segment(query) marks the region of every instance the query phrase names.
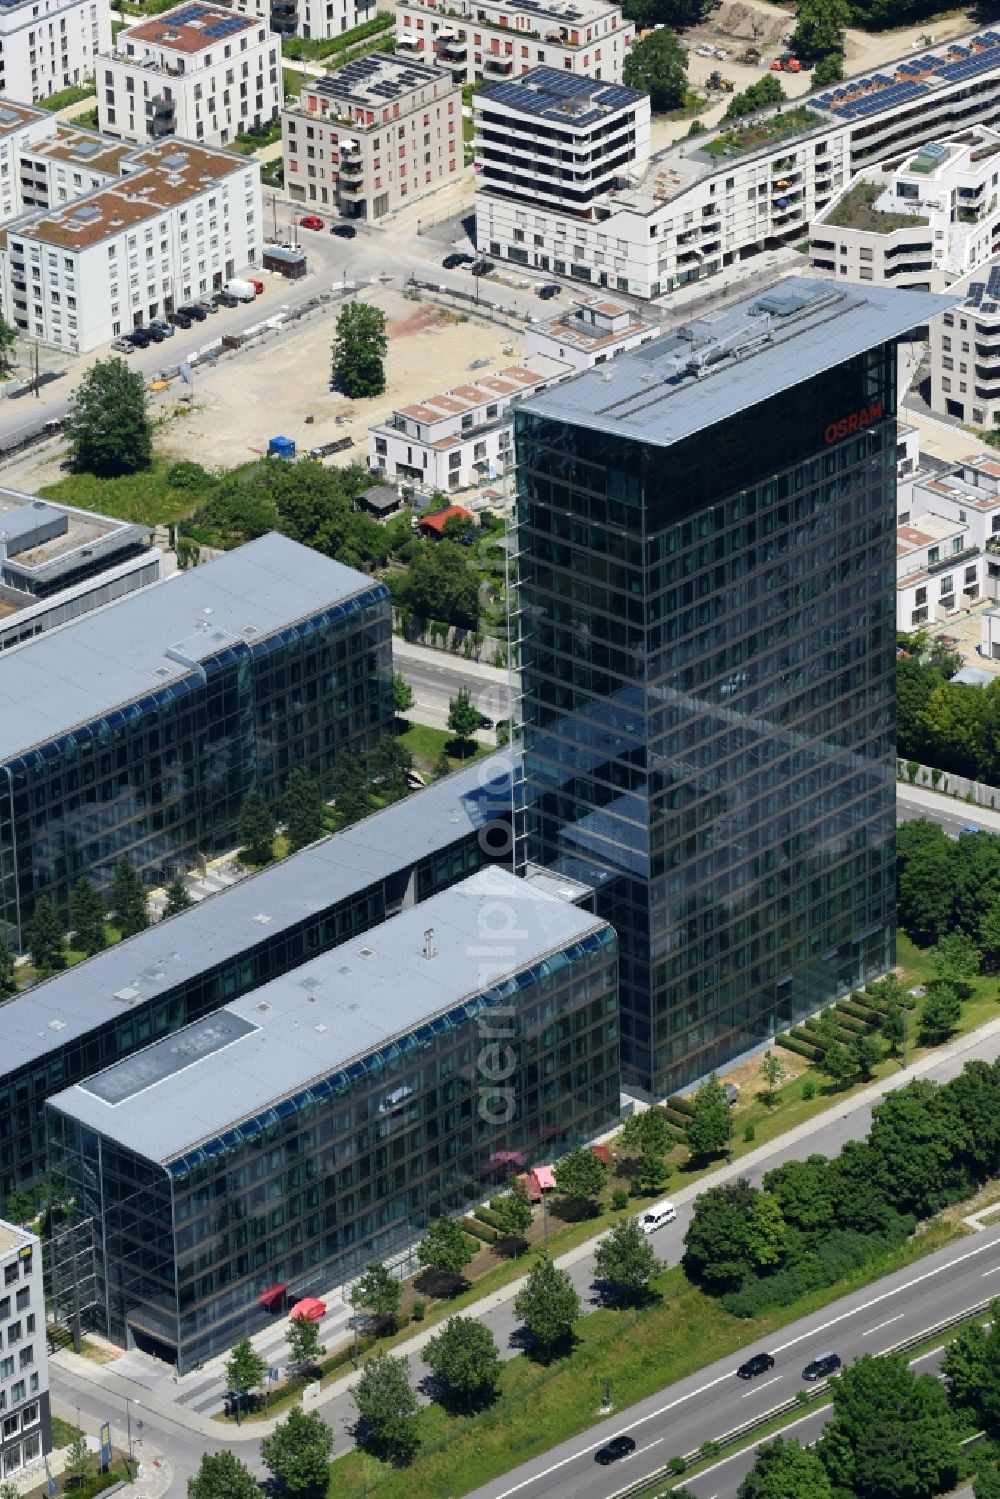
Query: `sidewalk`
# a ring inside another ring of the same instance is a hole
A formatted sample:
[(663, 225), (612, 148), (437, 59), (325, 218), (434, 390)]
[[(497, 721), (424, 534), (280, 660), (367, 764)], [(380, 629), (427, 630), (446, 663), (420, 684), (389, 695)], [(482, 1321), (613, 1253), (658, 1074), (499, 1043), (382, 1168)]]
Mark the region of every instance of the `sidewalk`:
[[(834, 1113), (843, 1118), (873, 1105), (889, 1093), (917, 1078), (961, 1059), (1000, 1034), (1000, 1017), (920, 1059), (917, 1063), (890, 1076), (826, 1110), (698, 1181), (671, 1194), (673, 1202), (683, 1205), (709, 1188), (735, 1179), (766, 1163), (770, 1158), (823, 1131)], [(238, 1428), (212, 1420), (208, 1415), (166, 1399), (140, 1385), (145, 1409), (219, 1442), (224, 1439), (229, 1446), (258, 1440), (273, 1431), (279, 1418), (255, 1421)], [(115, 1373), (115, 1364), (97, 1366), (71, 1353), (59, 1352), (50, 1360), (87, 1377), (88, 1381), (111, 1389), (120, 1385), (124, 1394), (134, 1382)], [(514, 1299), (524, 1282), (526, 1275), (479, 1300), (466, 1314), (481, 1317)], [(323, 1387), (320, 1397), (309, 1402), (309, 1409), (322, 1413), (352, 1387), (360, 1375), (352, 1371)], [(419, 1352), (440, 1329), (440, 1324), (429, 1327), (392, 1349), (395, 1356), (410, 1355)], [(556, 1259), (555, 1264), (565, 1269), (591, 1258), (599, 1235)], [(213, 1382), (226, 1359), (220, 1358), (188, 1378)], [(274, 1336), (273, 1329), (252, 1339), (256, 1345)]]

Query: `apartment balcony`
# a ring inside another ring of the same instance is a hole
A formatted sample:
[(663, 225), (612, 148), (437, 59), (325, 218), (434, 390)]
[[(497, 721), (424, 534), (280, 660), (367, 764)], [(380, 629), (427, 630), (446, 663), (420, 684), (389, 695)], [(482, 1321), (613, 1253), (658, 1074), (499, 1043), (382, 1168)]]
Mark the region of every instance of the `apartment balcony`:
[(446, 65), (459, 62), (463, 63), (467, 60), (468, 46), (466, 42), (455, 40), (449, 40), (440, 44), (437, 53), (437, 59), (441, 64)]
[(363, 175), (364, 169), (364, 162), (359, 152), (353, 152), (349, 154), (342, 152), (339, 165), (339, 174), (341, 181), (354, 183), (356, 179)]
[(483, 58), (483, 70), (486, 75), (498, 78), (506, 78), (512, 75), (514, 64), (513, 56), (503, 57), (486, 54)]
[(416, 56), (424, 51), (424, 38), (420, 36), (410, 36), (404, 35), (395, 40), (395, 51), (403, 55)]
[(338, 189), (341, 194), (353, 195), (362, 191), (364, 186), (363, 176), (361, 172), (345, 177), (342, 170), (338, 178)]

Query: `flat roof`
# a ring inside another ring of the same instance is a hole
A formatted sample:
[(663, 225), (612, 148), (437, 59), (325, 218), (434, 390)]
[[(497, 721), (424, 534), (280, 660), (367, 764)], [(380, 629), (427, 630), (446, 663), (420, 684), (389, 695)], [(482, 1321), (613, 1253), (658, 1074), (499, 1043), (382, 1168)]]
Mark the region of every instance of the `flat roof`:
[(347, 1067), (543, 957), (607, 925), (604, 921), (500, 868), (488, 868), (281, 977), (49, 1100), (56, 1108), (161, 1165), (322, 1078)]
[(310, 79), (302, 86), (304, 92), (367, 108), (384, 106), (400, 100), (403, 96), (434, 83), (445, 82), (452, 86), (450, 74), (445, 70), (390, 53), (377, 51), (347, 63), (332, 74)]
[(521, 760), (516, 752), (499, 751), (439, 781), (200, 902), (189, 909), (29, 989), (0, 1005), (3, 1046), (0, 1055), (0, 1076), (31, 1063), (143, 1003), (232, 958), (383, 879), (434, 854), (510, 809)]
[(6, 1220), (0, 1219), (0, 1255), (37, 1243), (37, 1236), (25, 1229)]
[(666, 447), (719, 423), (924, 322), (955, 304), (956, 297), (870, 286), (844, 286), (816, 278), (786, 277), (770, 288), (685, 324), (638, 348), (519, 402), (518, 410)]
[(114, 178), (120, 175), (122, 162), (137, 150), (136, 144), (114, 140), (95, 131), (59, 122), (53, 134), (31, 144), (25, 151), (26, 155), (57, 160)]
[(375, 580), (273, 532), (215, 560), (139, 590), (23, 644), (0, 659), (0, 764), (162, 687), (167, 682), (189, 676), (197, 663), (238, 642), (251, 643), (327, 606), (378, 586)]
[(6, 135), (45, 118), (51, 118), (50, 113), (34, 106), (23, 104), (4, 98), (0, 103), (0, 136)]
[[(241, 15), (221, 6), (209, 5), (196, 0), (195, 3), (183, 4), (127, 28), (120, 33), (115, 45), (116, 54), (122, 54), (124, 42), (135, 41), (161, 46), (167, 50), (191, 54), (210, 49), (214, 44), (223, 42), (262, 24), (261, 17)], [(122, 60), (141, 63), (141, 58), (130, 59), (126, 57)]]
[(102, 556), (113, 557), (127, 547), (147, 543), (152, 533), (151, 527), (50, 502), (17, 490), (0, 487), (0, 535), (6, 534), (8, 542), (30, 532), (44, 519), (60, 515), (66, 518), (66, 529), (56, 536), (26, 550), (16, 549), (7, 560), (8, 567), (49, 581), (79, 567), (81, 553), (86, 552), (91, 561)]
[(482, 106), (494, 103), (532, 116), (580, 126), (592, 123), (626, 108), (635, 106), (647, 97), (642, 91), (542, 66), (533, 69), (516, 80), (501, 82), (481, 90), (473, 98)]

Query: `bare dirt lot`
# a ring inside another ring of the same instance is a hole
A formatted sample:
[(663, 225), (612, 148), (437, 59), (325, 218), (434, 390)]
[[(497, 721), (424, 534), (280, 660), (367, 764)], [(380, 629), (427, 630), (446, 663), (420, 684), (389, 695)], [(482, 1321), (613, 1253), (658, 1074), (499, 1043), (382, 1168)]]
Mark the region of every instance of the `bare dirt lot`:
[[(490, 358), (493, 369), (517, 362), (522, 347), (520, 338), (479, 318), (462, 321), (455, 313), (429, 304), (409, 302), (397, 291), (373, 288), (364, 298), (386, 311), (388, 336), (387, 391), (378, 398), (353, 402), (329, 390), (331, 351), (337, 305), (275, 336), (252, 351), (243, 351), (196, 378), (192, 407), (162, 427), (156, 446), (173, 457), (190, 457), (200, 450), (211, 454), (212, 466), (225, 467), (247, 461), (266, 451), (268, 438), (281, 433), (306, 448), (351, 435), (355, 445), (336, 461), (365, 461), (368, 426), (389, 416), (392, 410), (467, 380), (472, 360)], [(165, 409), (177, 408), (177, 393), (171, 392)]]

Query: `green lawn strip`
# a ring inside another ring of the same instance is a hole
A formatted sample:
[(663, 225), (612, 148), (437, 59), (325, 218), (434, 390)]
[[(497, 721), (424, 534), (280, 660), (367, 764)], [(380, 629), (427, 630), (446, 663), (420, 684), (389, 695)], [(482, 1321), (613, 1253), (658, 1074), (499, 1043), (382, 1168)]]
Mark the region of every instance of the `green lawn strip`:
[(284, 95), (286, 100), (298, 97), (302, 87), (309, 82), (314, 82), (312, 75), (296, 69), (283, 67), (282, 71)]
[(290, 37), (282, 39), (282, 52), (285, 59), (311, 61), (329, 58), (351, 50), (362, 42), (392, 30), (394, 26), (394, 17), (392, 13), (381, 11), (369, 20), (350, 30), (328, 39)]
[[(171, 464), (155, 459), (149, 471), (113, 479), (101, 479), (89, 474), (70, 474), (40, 489), (39, 493), (52, 500), (134, 522), (152, 525), (173, 523), (190, 513), (199, 504), (199, 497), (190, 490), (171, 489), (166, 477)], [(163, 344), (161, 354), (164, 365), (170, 363), (171, 351), (168, 344)]]
[(68, 123), (75, 127), (97, 131), (98, 127), (98, 110), (95, 105), (93, 108), (84, 111), (80, 114), (72, 117)]
[(57, 111), (81, 101), (95, 98), (94, 84), (82, 86), (71, 86), (37, 101), (37, 107), (50, 112)]
[(720, 1304), (687, 1283), (679, 1266), (668, 1269), (657, 1282), (661, 1303), (637, 1313), (598, 1309), (577, 1322), (577, 1345), (571, 1355), (545, 1368), (520, 1355), (504, 1363), (500, 1398), (487, 1412), (468, 1418), (451, 1418), (437, 1405), (421, 1410), (418, 1419), (422, 1447), (411, 1466), (399, 1472), (360, 1453), (350, 1453), (331, 1464), (330, 1499), (358, 1499), (377, 1490), (382, 1499), (443, 1499), (472, 1490), (598, 1422), (604, 1379), (610, 1379), (616, 1409), (622, 1410), (729, 1354), (736, 1359), (745, 1345), (763, 1345), (770, 1333), (946, 1245), (967, 1232), (961, 1224), (937, 1219), (910, 1240), (832, 1286), (808, 1294), (787, 1307), (774, 1309), (749, 1323), (728, 1314)]
[[(416, 767), (422, 771), (433, 768), (443, 752), (456, 741), (454, 734), (447, 730), (441, 730), (412, 722), (407, 732), (399, 737), (401, 742), (409, 751), (416, 761), (424, 762)], [(449, 758), (452, 768), (458, 768), (493, 752), (493, 748), (475, 742), (475, 751), (463, 760), (449, 753)]]
[(68, 1446), (82, 1434), (81, 1428), (54, 1415), (51, 1417), (52, 1433), (52, 1443), (53, 1449), (59, 1449)]

